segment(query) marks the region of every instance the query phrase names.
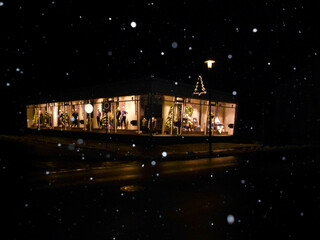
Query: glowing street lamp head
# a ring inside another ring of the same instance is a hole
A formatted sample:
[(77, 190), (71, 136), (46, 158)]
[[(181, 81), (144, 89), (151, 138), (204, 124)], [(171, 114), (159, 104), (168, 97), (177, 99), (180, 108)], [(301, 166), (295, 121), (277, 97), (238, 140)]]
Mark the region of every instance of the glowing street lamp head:
[(208, 68), (211, 69), (213, 64), (216, 62), (213, 60), (208, 60), (203, 63), (206, 63)]
[(93, 106), (90, 104), (86, 104), (85, 107), (85, 112), (89, 114), (92, 113), (93, 109)]

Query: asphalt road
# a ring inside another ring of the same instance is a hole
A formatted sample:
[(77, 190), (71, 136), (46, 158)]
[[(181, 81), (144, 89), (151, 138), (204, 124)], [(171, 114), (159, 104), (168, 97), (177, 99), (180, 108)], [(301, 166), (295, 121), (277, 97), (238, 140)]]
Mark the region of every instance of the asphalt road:
[(39, 145), (10, 142), (1, 142), (0, 161), (2, 190), (2, 215), (6, 221), (2, 232), (8, 232), (6, 239), (268, 239), (272, 238), (287, 239), (319, 239), (320, 216), (320, 160), (318, 152), (297, 151), (257, 154), (249, 154), (238, 157), (233, 156), (208, 159), (197, 159), (185, 161), (133, 161), (129, 162), (111, 159), (105, 152), (67, 149), (51, 145)]

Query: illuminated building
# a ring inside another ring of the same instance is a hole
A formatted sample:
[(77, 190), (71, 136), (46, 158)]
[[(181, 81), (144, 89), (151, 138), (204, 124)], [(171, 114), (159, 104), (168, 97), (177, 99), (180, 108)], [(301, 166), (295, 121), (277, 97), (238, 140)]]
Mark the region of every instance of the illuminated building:
[(235, 96), (228, 93), (211, 90), (211, 118), (209, 118), (209, 103), (207, 94), (194, 94), (195, 86), (157, 78), (148, 78), (132, 81), (112, 83), (85, 88), (50, 96), (45, 99), (38, 99), (27, 105), (27, 128), (32, 129), (47, 129), (56, 130), (97, 132), (115, 134), (135, 134), (161, 136), (167, 135), (202, 136), (208, 135), (210, 120), (212, 125), (214, 136), (234, 136), (237, 102)]

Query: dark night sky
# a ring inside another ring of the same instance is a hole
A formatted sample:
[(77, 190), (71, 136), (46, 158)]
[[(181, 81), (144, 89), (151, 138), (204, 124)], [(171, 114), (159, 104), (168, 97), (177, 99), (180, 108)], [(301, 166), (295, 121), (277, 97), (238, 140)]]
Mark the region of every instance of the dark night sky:
[[(4, 89), (6, 99), (13, 99), (15, 105), (23, 99), (45, 92), (129, 79), (138, 78), (152, 75), (177, 81), (195, 84), (198, 74), (207, 74), (203, 61), (210, 57), (217, 61), (213, 70), (215, 88), (229, 92), (237, 91), (239, 99), (244, 103), (261, 100), (283, 83), (287, 83), (297, 72), (318, 60), (319, 48), (318, 1), (227, 1), (106, 1), (102, 2), (61, 0), (47, 1), (16, 1), (0, 0), (0, 13), (1, 39), (0, 52), (1, 60), (0, 69), (1, 89)], [(136, 24), (135, 29), (130, 25), (133, 20)]]

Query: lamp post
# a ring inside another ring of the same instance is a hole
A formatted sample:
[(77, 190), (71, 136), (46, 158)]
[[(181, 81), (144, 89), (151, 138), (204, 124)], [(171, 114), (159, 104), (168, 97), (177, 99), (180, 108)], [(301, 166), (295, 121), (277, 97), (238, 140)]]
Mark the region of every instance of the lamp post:
[[(211, 111), (211, 83), (210, 79), (208, 79), (209, 91), (209, 122), (210, 120), (209, 127), (209, 156), (212, 157), (212, 128)], [(214, 60), (206, 60), (204, 63), (206, 64), (209, 72), (211, 71), (212, 67), (215, 62)]]

